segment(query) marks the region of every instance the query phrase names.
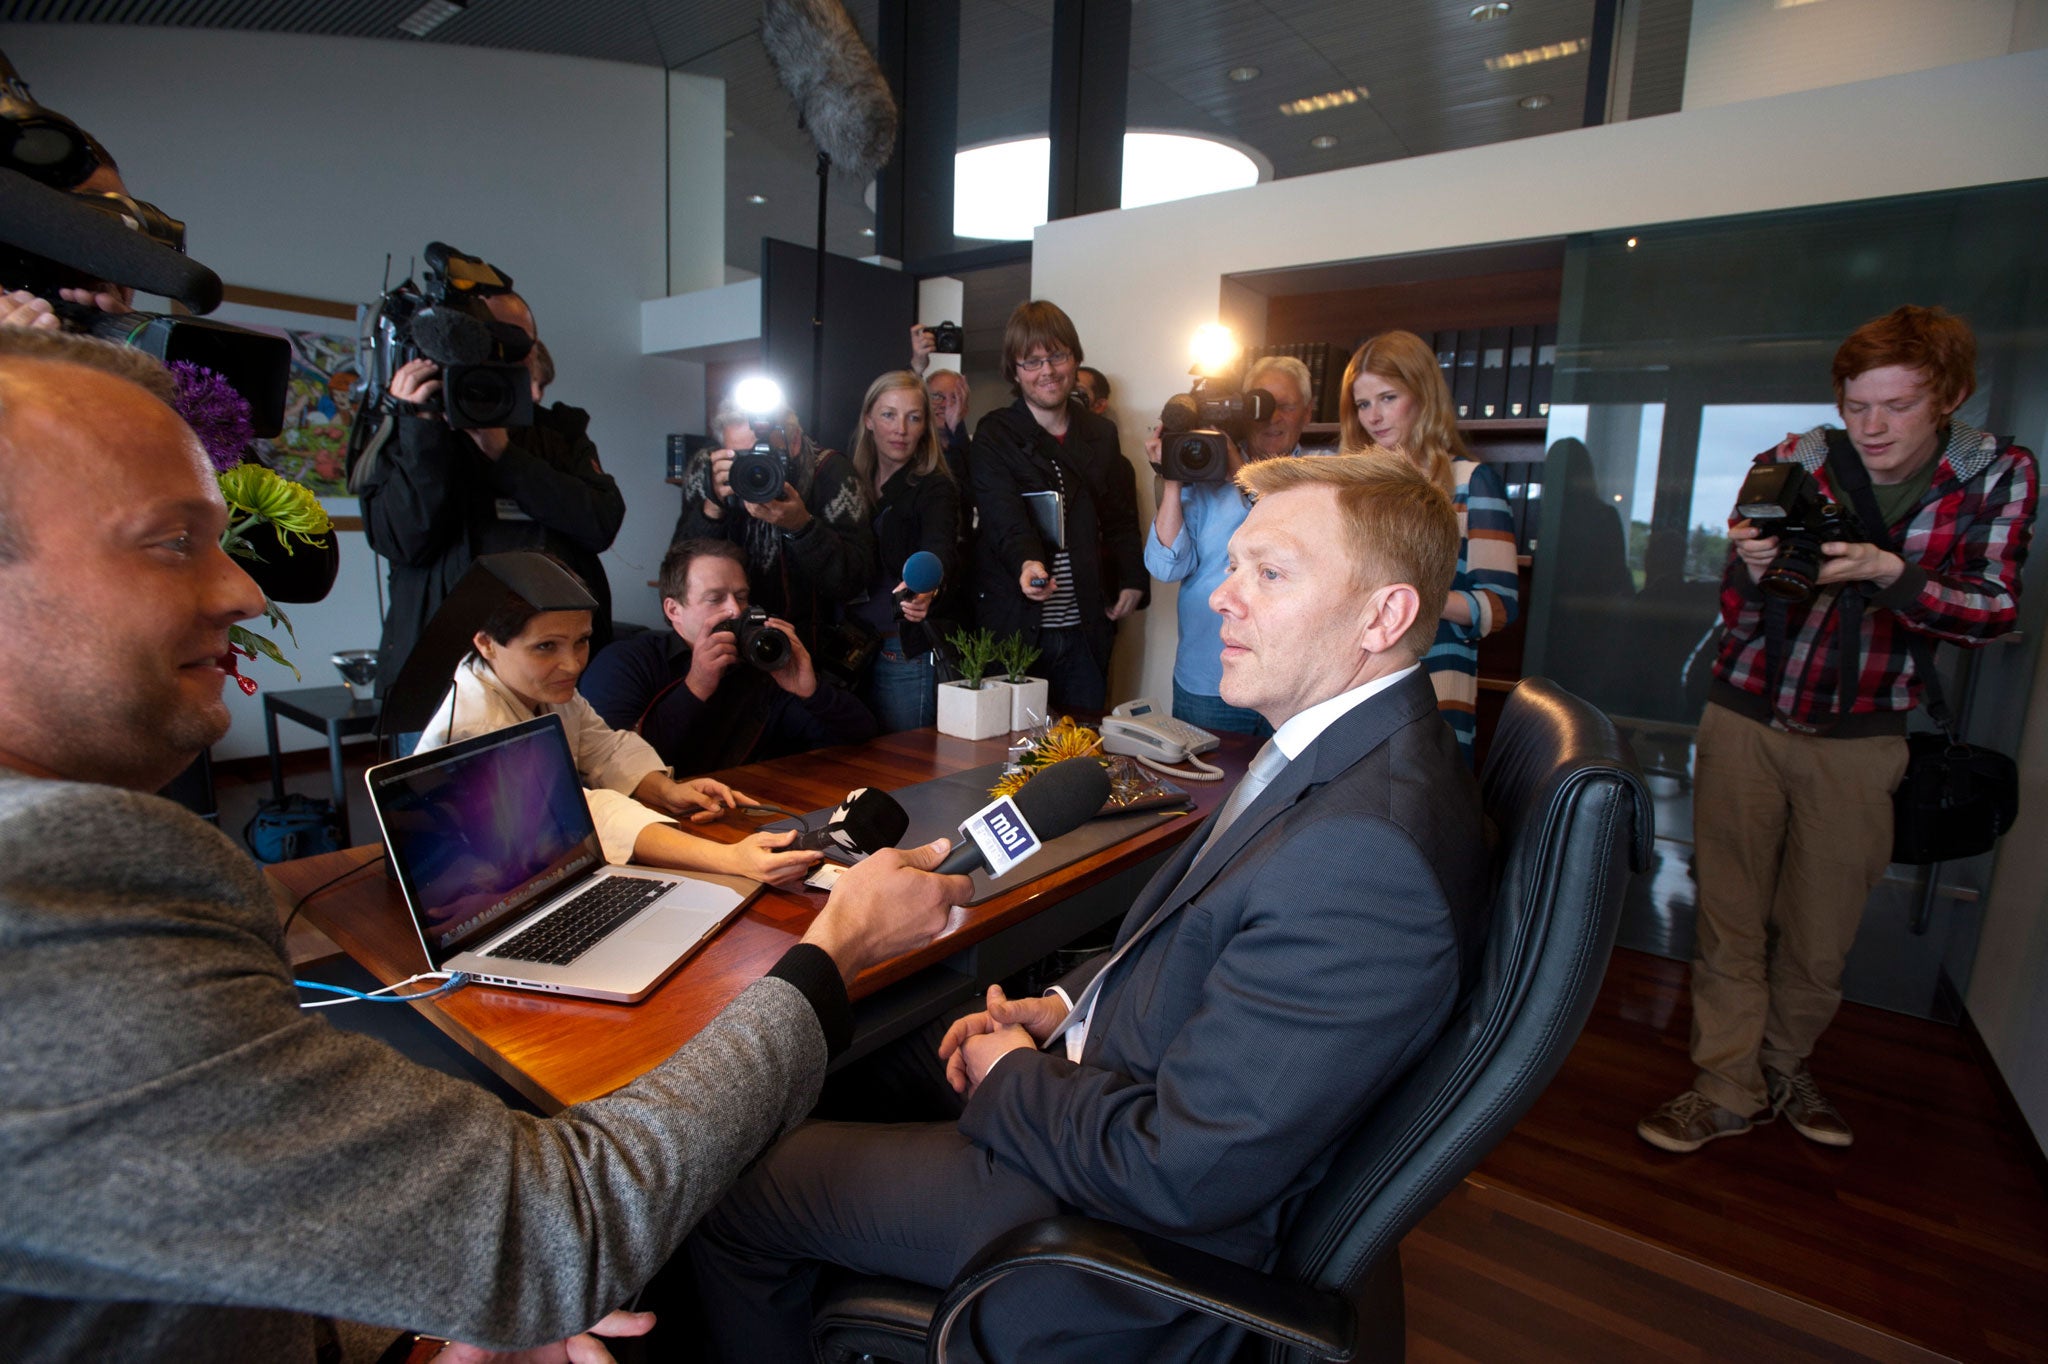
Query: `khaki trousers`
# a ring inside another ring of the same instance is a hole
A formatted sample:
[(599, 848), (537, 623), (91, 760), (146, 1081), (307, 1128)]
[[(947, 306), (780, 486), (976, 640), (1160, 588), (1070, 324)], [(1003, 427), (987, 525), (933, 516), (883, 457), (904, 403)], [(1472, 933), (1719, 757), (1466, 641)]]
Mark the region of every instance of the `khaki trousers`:
[(1803, 1063), (1839, 1008), (1841, 972), (1870, 892), (1886, 871), (1892, 839), (1891, 794), (1904, 775), (1908, 754), (1904, 737), (1823, 738), (1783, 732), (1709, 703), (1698, 731), (1694, 823), (1699, 903), (1692, 974), (1694, 1087), (1721, 1106), (1748, 1115), (1768, 1104), (1764, 1068), (1790, 1073)]

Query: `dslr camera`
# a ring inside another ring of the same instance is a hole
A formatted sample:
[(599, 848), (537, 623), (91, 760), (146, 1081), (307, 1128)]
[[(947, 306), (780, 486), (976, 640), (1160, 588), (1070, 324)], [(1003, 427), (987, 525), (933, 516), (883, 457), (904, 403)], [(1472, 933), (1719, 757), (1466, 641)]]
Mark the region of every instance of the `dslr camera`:
[(935, 353), (952, 354), (961, 354), (963, 350), (963, 330), (959, 324), (948, 320), (924, 329), (932, 335), (934, 342), (933, 349)]
[(773, 672), (786, 664), (791, 655), (790, 641), (787, 635), (770, 623), (767, 611), (760, 606), (750, 606), (739, 616), (719, 622), (714, 629), (734, 634), (740, 657), (764, 672)]
[(1810, 602), (1818, 590), (1817, 577), (1825, 558), (1820, 547), (1829, 542), (1862, 542), (1869, 539), (1850, 509), (1827, 499), (1813, 475), (1795, 461), (1753, 467), (1738, 492), (1736, 510), (1765, 538), (1778, 538), (1780, 545), (1771, 563), (1757, 582), (1761, 592), (1794, 603)]
[(743, 501), (759, 504), (771, 502), (781, 497), (784, 487), (791, 479), (787, 453), (788, 435), (784, 427), (776, 422), (757, 418), (753, 422), (755, 442), (751, 449), (736, 451), (728, 472), (728, 479), (733, 493)]
[(484, 299), (512, 291), (512, 278), (488, 263), (438, 241), (427, 245), (422, 285), (409, 280), (384, 295), (377, 306), (366, 364), (377, 392), (387, 392), (392, 375), (406, 362), (425, 357), (441, 366), (442, 411), (449, 427), (459, 429), (532, 426), (534, 419), (531, 375), (524, 362), (534, 342), (520, 327), (493, 318)]
[(1245, 443), (1255, 428), (1270, 420), (1278, 405), (1272, 393), (1260, 388), (1243, 391), (1221, 386), (1215, 380), (1197, 376), (1189, 393), (1173, 395), (1161, 412), (1161, 476), (1179, 482), (1223, 482), (1229, 477), (1228, 451), (1231, 442)]

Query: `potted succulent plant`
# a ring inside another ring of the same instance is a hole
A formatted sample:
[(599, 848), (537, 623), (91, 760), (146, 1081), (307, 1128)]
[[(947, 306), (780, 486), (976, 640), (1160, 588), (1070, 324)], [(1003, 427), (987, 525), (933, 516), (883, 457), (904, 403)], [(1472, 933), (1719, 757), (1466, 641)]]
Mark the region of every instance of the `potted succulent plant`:
[(1029, 669), (1043, 653), (1038, 647), (1027, 642), (1021, 633), (1015, 633), (996, 645), (996, 658), (1001, 666), (1001, 676), (996, 679), (997, 684), (1008, 692), (1010, 699), (1010, 727), (1012, 731), (1027, 729), (1048, 719), (1049, 687), (1047, 680), (1028, 676)]
[(983, 681), (998, 648), (991, 632), (986, 629), (971, 631), (956, 628), (948, 637), (960, 678), (938, 684), (936, 725), (941, 733), (968, 739), (992, 738), (1009, 732), (1011, 713), (1010, 689)]

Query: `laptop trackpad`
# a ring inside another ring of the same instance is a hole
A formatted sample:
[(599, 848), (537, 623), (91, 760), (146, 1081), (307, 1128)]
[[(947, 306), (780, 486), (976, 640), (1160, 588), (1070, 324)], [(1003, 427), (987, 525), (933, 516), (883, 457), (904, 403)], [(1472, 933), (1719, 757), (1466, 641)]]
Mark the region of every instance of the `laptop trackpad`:
[(648, 912), (618, 935), (619, 942), (639, 946), (688, 946), (704, 932), (700, 917), (681, 906), (661, 905)]

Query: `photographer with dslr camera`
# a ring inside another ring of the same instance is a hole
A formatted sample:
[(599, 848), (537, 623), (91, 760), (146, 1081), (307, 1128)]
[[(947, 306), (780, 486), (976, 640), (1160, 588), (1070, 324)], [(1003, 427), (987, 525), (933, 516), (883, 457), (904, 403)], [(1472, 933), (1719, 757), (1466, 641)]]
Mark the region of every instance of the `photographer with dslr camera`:
[(1172, 715), (1202, 728), (1269, 737), (1271, 729), (1255, 711), (1230, 705), (1221, 698), (1221, 619), (1209, 604), (1211, 594), (1228, 574), (1228, 541), (1247, 516), (1250, 504), (1234, 479), (1247, 462), (1302, 454), (1299, 437), (1309, 415), (1310, 376), (1305, 363), (1293, 357), (1273, 356), (1255, 361), (1244, 375), (1243, 390), (1271, 394), (1271, 413), (1264, 421), (1241, 425), (1234, 439), (1226, 432), (1221, 462), (1214, 460), (1215, 442), (1200, 447), (1209, 458), (1197, 460), (1195, 469), (1165, 460), (1163, 427), (1173, 425), (1184, 435), (1193, 410), (1187, 399), (1177, 395), (1162, 414), (1162, 428), (1147, 439), (1146, 451), (1161, 479), (1162, 497), (1144, 547), (1145, 566), (1154, 578), (1181, 583), (1178, 599), (1178, 641), (1173, 676)]
[(663, 613), (672, 629), (638, 632), (594, 657), (578, 683), (582, 695), (612, 728), (638, 732), (679, 778), (826, 746), (863, 741), (879, 732), (875, 719), (853, 695), (817, 671), (809, 651), (791, 624), (752, 604), (744, 550), (726, 540), (694, 539), (673, 544), (663, 559), (659, 577)]
[(744, 379), (718, 408), (711, 427), (722, 446), (692, 455), (682, 479), (683, 506), (670, 545), (697, 539), (725, 540), (743, 549), (746, 573), (764, 610), (791, 623), (799, 639), (815, 653), (821, 647), (821, 633), (837, 625), (840, 606), (863, 590), (873, 572), (876, 554), (867, 501), (851, 461), (837, 451), (817, 446), (804, 432), (772, 381)]
[(1757, 457), (1730, 519), (1732, 544), (1721, 595), (1725, 631), (1697, 741), (1694, 806), (1698, 912), (1691, 980), (1693, 1086), (1638, 1123), (1637, 1134), (1662, 1150), (1684, 1153), (1781, 1115), (1806, 1139), (1837, 1148), (1851, 1144), (1852, 1130), (1819, 1090), (1805, 1062), (1841, 1003), (1840, 976), (1870, 891), (1882, 877), (1893, 849), (1893, 794), (1908, 766), (1907, 718), (1924, 688), (1921, 663), (1938, 640), (1979, 647), (2013, 628), (2038, 488), (2031, 452), (1952, 418), (1975, 388), (1976, 342), (1965, 323), (1942, 309), (1906, 306), (1857, 328), (1834, 355), (1833, 390), (1847, 431), (1819, 427)]
[[(538, 330), (529, 305), (492, 266), (436, 243), (427, 248), (428, 286), (423, 295), (395, 291), (384, 300), (384, 318), (398, 314), (387, 395), (397, 412), (396, 432), (361, 479), (359, 498), (371, 549), (389, 561), (390, 600), (379, 652), (378, 693), (394, 683), (422, 628), (478, 554), (540, 549), (557, 557), (583, 580), (599, 604), (593, 618), (592, 651), (602, 650), (612, 636), (612, 598), (599, 555), (612, 545), (625, 515), (624, 498), (587, 434), (589, 412), (559, 403), (540, 408), (541, 385), (533, 371)], [(485, 362), (456, 364), (457, 356)]]

